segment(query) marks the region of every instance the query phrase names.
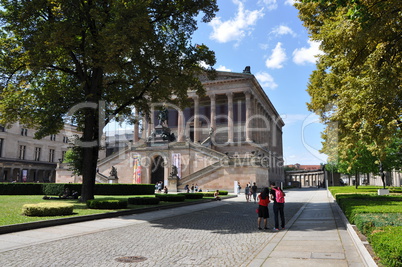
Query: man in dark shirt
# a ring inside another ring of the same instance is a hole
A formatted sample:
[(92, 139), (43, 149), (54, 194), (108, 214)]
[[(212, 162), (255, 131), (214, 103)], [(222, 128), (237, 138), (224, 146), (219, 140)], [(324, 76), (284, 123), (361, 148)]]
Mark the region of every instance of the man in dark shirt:
[(252, 193), (254, 201), (256, 204), (257, 191), (258, 189), (255, 182), (254, 182), (252, 187), (251, 188)]

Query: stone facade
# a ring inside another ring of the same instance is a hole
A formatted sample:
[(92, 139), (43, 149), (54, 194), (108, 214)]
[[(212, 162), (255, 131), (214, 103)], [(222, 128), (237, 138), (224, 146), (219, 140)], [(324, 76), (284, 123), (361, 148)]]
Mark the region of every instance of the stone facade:
[[(172, 184), (169, 180), (173, 165), (177, 167), (179, 178), (177, 182), (177, 188), (169, 188), (170, 192), (183, 189), (186, 184), (196, 184), (204, 190), (234, 190), (234, 186), (238, 181), (243, 188), (249, 183), (256, 182), (259, 187), (268, 186), (270, 181), (284, 182), (282, 135), (283, 122), (273, 105), (253, 75), (249, 73), (218, 72), (217, 79), (209, 80), (205, 77), (200, 77), (206, 91), (205, 96), (199, 96), (193, 91), (189, 90), (188, 94), (191, 107), (182, 109), (169, 103), (152, 103), (150, 121), (140, 117), (139, 123), (134, 125), (133, 130), (132, 140), (123, 139), (119, 144), (118, 136), (113, 137), (114, 141), (113, 145), (107, 139), (108, 151), (118, 151), (99, 161), (99, 175), (107, 176), (112, 166), (116, 166), (119, 176), (119, 183), (156, 183), (161, 180), (166, 185)], [(155, 128), (161, 124), (158, 114), (163, 107), (168, 109), (167, 125), (176, 138), (174, 142), (170, 142), (155, 138)]]
[(35, 130), (29, 129), (18, 123), (16, 123), (8, 127), (0, 126), (0, 182), (55, 182), (55, 171), (57, 163), (64, 159), (64, 154), (68, 148), (68, 137), (64, 131), (56, 135), (51, 135), (39, 140), (34, 138)]
[[(256, 182), (259, 187), (268, 186), (269, 181), (284, 182), (282, 132), (283, 122), (273, 105), (253, 75), (249, 73), (218, 72), (216, 80), (209, 80), (204, 77), (200, 77), (206, 91), (205, 95), (200, 97), (193, 91), (188, 91), (189, 100), (192, 104), (190, 108), (181, 109), (169, 103), (156, 103), (152, 105), (150, 120), (141, 117), (138, 124), (134, 125), (132, 138), (128, 141), (126, 133), (120, 143), (115, 138), (113, 146), (108, 146), (109, 151), (113, 151), (113, 147), (122, 147), (121, 143), (125, 143), (126, 147), (99, 161), (99, 174), (107, 176), (112, 165), (117, 168), (119, 175), (119, 183), (156, 183), (161, 180), (165, 185), (177, 184), (177, 188), (169, 188), (169, 191), (183, 190), (185, 185), (197, 184), (200, 189), (212, 191), (217, 189), (233, 191), (236, 183), (240, 183), (243, 189), (247, 183)], [(159, 111), (164, 107), (168, 109), (167, 125), (177, 139), (173, 142), (154, 139), (155, 129), (161, 123), (158, 117)], [(168, 180), (172, 171), (173, 165), (177, 167), (179, 179), (174, 182)]]

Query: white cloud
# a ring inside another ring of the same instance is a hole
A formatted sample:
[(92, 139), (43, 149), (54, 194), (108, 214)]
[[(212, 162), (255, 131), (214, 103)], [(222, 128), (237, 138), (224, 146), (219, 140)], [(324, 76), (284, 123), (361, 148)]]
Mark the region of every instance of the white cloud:
[(277, 8), (278, 7), (277, 2), (277, 0), (259, 0), (258, 3), (258, 4), (263, 5), (269, 10), (272, 10)]
[(269, 68), (279, 69), (283, 67), (283, 62), (287, 60), (286, 56), (285, 49), (282, 48), (282, 45), (279, 41), (276, 46), (272, 51), (272, 52), (271, 56), (267, 59), (265, 65)]
[(317, 55), (321, 55), (324, 53), (319, 49), (320, 43), (320, 42), (309, 40), (308, 41), (309, 47), (303, 47), (299, 49), (295, 49), (293, 52), (293, 62), (299, 65), (304, 65), (307, 63), (311, 63), (315, 64), (317, 60)]
[(273, 34), (278, 35), (276, 36), (280, 35), (284, 35), (289, 34), (293, 36), (294, 38), (296, 35), (293, 30), (289, 27), (284, 25), (281, 25), (276, 27), (270, 32)]
[(255, 74), (256, 79), (259, 81), (260, 85), (264, 88), (266, 87), (267, 88), (274, 89), (278, 86), (274, 81), (273, 77), (269, 74), (265, 72), (259, 72)]
[(289, 5), (293, 6), (294, 4), (297, 0), (285, 0), (285, 5)]
[(227, 68), (224, 66), (220, 65), (217, 69), (216, 67), (216, 70), (221, 71), (226, 71), (231, 72), (231, 69)]
[(220, 43), (224, 43), (232, 41), (240, 41), (246, 36), (251, 33), (253, 29), (252, 27), (256, 24), (257, 20), (264, 16), (263, 9), (250, 11), (244, 9), (244, 5), (241, 1), (237, 0), (233, 0), (234, 4), (238, 5), (237, 13), (235, 18), (226, 21), (222, 21), (219, 17), (214, 18), (209, 24), (213, 27), (213, 32), (211, 33), (210, 38)]

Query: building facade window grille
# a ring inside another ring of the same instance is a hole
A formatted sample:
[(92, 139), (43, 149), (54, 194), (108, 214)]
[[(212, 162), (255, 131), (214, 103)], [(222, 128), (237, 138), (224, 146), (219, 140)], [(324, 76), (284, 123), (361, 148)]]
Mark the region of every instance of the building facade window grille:
[(54, 149), (50, 149), (49, 152), (49, 162), (54, 162), (55, 150)]
[(21, 136), (27, 136), (27, 132), (29, 130), (25, 128), (21, 128)]
[(26, 146), (24, 145), (20, 145), (19, 150), (19, 159), (24, 160), (25, 158)]
[(3, 147), (4, 139), (0, 138), (0, 157), (2, 157), (2, 153)]
[(35, 150), (35, 155), (34, 160), (36, 161), (40, 161), (41, 149), (40, 147), (36, 147)]

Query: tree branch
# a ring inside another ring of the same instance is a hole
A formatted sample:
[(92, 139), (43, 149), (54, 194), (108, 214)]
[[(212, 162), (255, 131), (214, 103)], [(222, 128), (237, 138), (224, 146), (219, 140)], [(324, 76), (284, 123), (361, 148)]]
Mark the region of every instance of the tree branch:
[[(154, 82), (157, 80), (158, 76), (155, 76), (146, 84), (138, 96), (135, 97), (130, 99), (124, 103), (114, 111), (111, 115), (115, 116), (125, 108), (130, 105), (134, 104), (137, 100), (143, 97), (143, 96), (152, 84)], [(110, 121), (110, 116), (107, 117), (105, 121), (105, 125), (109, 123)]]

